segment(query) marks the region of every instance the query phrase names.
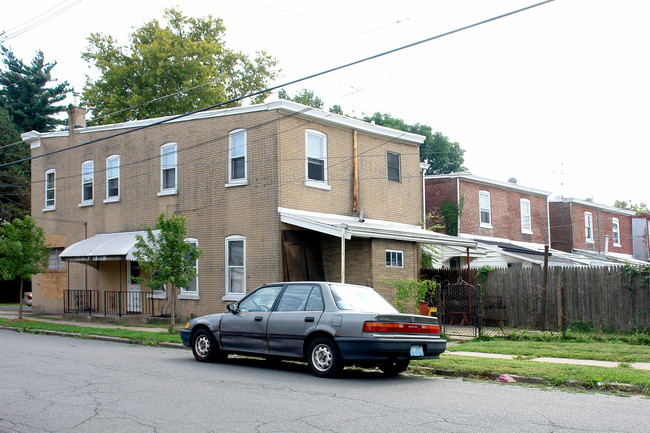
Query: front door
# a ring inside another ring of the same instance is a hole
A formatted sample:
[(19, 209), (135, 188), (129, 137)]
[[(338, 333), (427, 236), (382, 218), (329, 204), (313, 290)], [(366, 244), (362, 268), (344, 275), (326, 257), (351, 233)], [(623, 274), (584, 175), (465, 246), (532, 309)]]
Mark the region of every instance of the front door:
[(141, 296), (140, 290), (141, 288), (138, 278), (140, 277), (140, 268), (137, 261), (128, 261), (127, 264), (127, 313), (142, 313)]

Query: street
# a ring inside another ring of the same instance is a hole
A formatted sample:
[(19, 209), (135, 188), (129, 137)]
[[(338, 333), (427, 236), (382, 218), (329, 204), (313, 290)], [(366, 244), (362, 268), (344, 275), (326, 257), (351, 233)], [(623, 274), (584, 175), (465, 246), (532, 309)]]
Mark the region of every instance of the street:
[(388, 432), (392, 431), (477, 432), (638, 432), (650, 425), (650, 400), (639, 396), (627, 397), (589, 393), (546, 390), (513, 385), (484, 383), (434, 377), (430, 378), (403, 375), (387, 379), (379, 373), (353, 370), (336, 379), (321, 379), (311, 376), (305, 363), (275, 363), (239, 358), (224, 364), (203, 364), (195, 361), (190, 351), (23, 333), (0, 329), (0, 432), (292, 432)]

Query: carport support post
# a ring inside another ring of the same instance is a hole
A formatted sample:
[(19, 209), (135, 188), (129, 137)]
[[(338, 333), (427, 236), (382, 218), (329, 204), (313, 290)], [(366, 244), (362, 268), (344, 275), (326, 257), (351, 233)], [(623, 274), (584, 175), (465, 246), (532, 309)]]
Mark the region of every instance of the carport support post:
[(342, 225), (341, 228), (341, 283), (345, 283), (345, 245), (346, 229), (346, 225)]

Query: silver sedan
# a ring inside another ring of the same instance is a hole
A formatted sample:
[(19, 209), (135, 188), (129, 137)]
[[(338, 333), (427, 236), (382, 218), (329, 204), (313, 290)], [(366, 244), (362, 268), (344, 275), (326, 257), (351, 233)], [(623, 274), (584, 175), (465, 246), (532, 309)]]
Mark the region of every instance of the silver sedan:
[(371, 287), (325, 282), (291, 282), (262, 285), (235, 304), (228, 304), (226, 312), (192, 319), (180, 332), (184, 345), (192, 348), (195, 359), (201, 362), (223, 360), (230, 354), (242, 354), (271, 358), (305, 360), (314, 374), (321, 377), (334, 376), (346, 365), (376, 366), (388, 375), (398, 374), (406, 369), (412, 359), (436, 359), (446, 349), (446, 341), (441, 339), (438, 319), (434, 317), (404, 314), (400, 313)]

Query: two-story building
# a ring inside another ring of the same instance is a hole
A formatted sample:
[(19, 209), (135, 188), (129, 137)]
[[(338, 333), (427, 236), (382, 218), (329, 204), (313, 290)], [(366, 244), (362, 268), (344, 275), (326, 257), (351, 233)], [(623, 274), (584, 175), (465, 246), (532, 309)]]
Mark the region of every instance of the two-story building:
[(150, 292), (138, 282), (139, 266), (133, 255), (136, 238), (144, 223), (153, 225), (161, 212), (185, 215), (189, 232), (187, 241), (198, 245), (203, 254), (195, 264), (198, 276), (188, 287), (180, 288), (175, 305), (180, 318), (223, 310), (226, 303), (237, 300), (261, 283), (283, 280), (331, 280), (370, 285), (393, 280), (418, 278), (421, 265), (421, 242), (465, 248), (475, 243), (421, 229), (421, 175), (418, 149), (425, 137), (370, 124), (287, 101), (101, 126), (86, 126), (84, 109), (70, 106), (68, 131), (23, 134), (23, 139), (31, 144), (32, 215), (44, 229), (52, 251), (48, 272), (33, 277), (34, 312), (60, 312), (81, 301), (94, 311), (139, 313), (151, 307), (153, 314), (169, 314), (170, 291)]

